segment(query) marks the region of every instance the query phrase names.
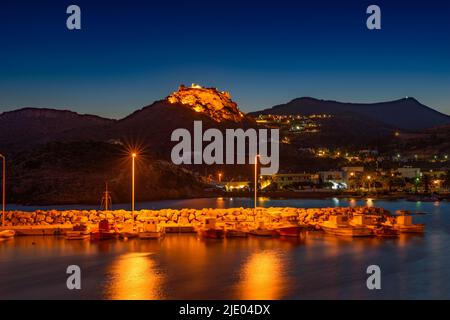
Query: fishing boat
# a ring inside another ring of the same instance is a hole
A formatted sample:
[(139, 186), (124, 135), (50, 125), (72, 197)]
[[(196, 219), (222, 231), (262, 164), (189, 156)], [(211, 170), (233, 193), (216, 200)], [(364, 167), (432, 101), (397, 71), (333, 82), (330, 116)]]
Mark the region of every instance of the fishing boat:
[(281, 236), (284, 237), (299, 237), (300, 233), (304, 227), (304, 226), (299, 225), (298, 220), (298, 216), (296, 215), (288, 215), (290, 216), (285, 216), (283, 220), (278, 225), (274, 227), (276, 232)]
[(357, 213), (353, 215), (352, 219), (348, 222), (350, 226), (357, 227), (366, 227), (364, 228), (374, 229), (378, 223), (378, 218), (380, 217), (371, 216)]
[(423, 224), (414, 224), (413, 221), (413, 215), (408, 211), (404, 210), (400, 210), (396, 212), (399, 216), (396, 216), (394, 221), (388, 221), (385, 225), (393, 227), (393, 228), (401, 233), (424, 233), (425, 229), (425, 225)]
[(138, 237), (143, 240), (157, 239), (161, 238), (165, 235), (165, 231), (164, 227), (158, 225), (158, 224), (156, 220), (152, 220), (146, 222), (138, 233)]
[(385, 226), (379, 226), (375, 228), (374, 227), (373, 232), (376, 237), (389, 238), (394, 238), (399, 236), (399, 231), (398, 231), (391, 227)]
[(13, 230), (3, 230), (1, 231), (0, 232), (0, 238), (1, 240), (5, 240), (13, 238), (15, 235), (15, 231)]
[(254, 236), (263, 237), (273, 237), (278, 235), (276, 231), (274, 229), (270, 228), (265, 225), (264, 221), (260, 221), (259, 220), (258, 225), (256, 228), (249, 231), (249, 234)]
[(91, 232), (91, 239), (94, 240), (104, 240), (115, 239), (117, 238), (119, 234), (115, 225), (111, 225), (108, 220), (104, 219), (99, 222), (98, 230)]
[(123, 226), (123, 227), (120, 231), (120, 238), (124, 239), (128, 239), (135, 238), (139, 236), (139, 232), (134, 224), (128, 223)]
[(216, 239), (223, 239), (225, 235), (225, 230), (216, 226), (216, 219), (214, 218), (206, 218), (204, 222), (204, 226), (198, 229), (197, 232), (199, 236), (203, 238)]
[(86, 225), (75, 225), (71, 231), (66, 231), (65, 238), (68, 240), (84, 240), (89, 238), (90, 236), (90, 230), (88, 226)]
[(330, 216), (328, 221), (319, 224), (321, 228), (325, 233), (339, 236), (360, 237), (365, 237), (373, 235), (372, 231), (368, 228), (363, 226), (354, 226), (350, 225), (345, 217), (341, 216)]
[(230, 238), (244, 238), (248, 237), (248, 229), (235, 224), (234, 224), (227, 226), (225, 229), (225, 237)]

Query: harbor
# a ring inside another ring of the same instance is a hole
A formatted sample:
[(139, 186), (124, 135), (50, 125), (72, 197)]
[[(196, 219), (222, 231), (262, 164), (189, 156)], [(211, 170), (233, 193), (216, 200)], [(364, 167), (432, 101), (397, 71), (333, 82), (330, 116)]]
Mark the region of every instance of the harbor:
[(38, 210), (33, 212), (13, 211), (5, 213), (5, 223), (0, 232), (12, 232), (18, 236), (35, 235), (46, 235), (65, 236), (70, 240), (84, 240), (88, 238), (95, 240), (104, 240), (118, 237), (125, 238), (138, 237), (142, 239), (156, 239), (162, 237), (166, 233), (196, 233), (201, 237), (219, 239), (226, 237), (247, 237), (248, 235), (270, 237), (284, 236), (297, 238), (302, 230), (319, 231), (334, 235), (355, 237), (368, 236), (396, 236), (400, 233), (424, 233), (424, 224), (413, 224), (413, 212), (397, 210), (394, 214), (382, 208), (372, 207), (301, 208), (281, 207), (258, 208), (196, 209), (181, 209), (141, 210), (133, 212), (122, 210), (101, 211), (93, 210), (72, 210), (62, 211), (52, 210), (48, 211)]
[[(448, 298), (450, 278), (447, 271), (450, 267), (447, 244), (449, 240), (450, 208), (448, 203), (413, 203), (405, 201), (363, 200), (342, 200), (338, 203), (333, 199), (300, 201), (296, 199), (273, 200), (265, 199), (259, 202), (282, 212), (281, 205), (301, 212), (340, 209), (383, 208), (394, 215), (396, 210), (404, 209), (413, 212), (425, 212), (429, 214), (413, 215), (414, 223), (425, 224), (425, 233), (401, 233), (396, 237), (360, 237), (338, 236), (314, 229), (302, 229), (297, 237), (265, 237), (250, 235), (243, 237), (216, 239), (202, 237), (197, 233), (181, 233), (175, 229), (166, 229), (166, 235), (158, 239), (143, 240), (138, 237), (126, 239), (120, 237), (101, 241), (88, 239), (79, 241), (67, 240), (64, 235), (48, 236), (35, 235), (15, 237), (0, 243), (0, 258), (2, 265), (0, 272), (0, 297), (4, 299), (23, 297), (34, 299), (42, 297), (64, 299), (318, 299), (369, 299), (422, 298), (439, 299)], [(144, 207), (152, 208), (151, 212), (181, 212), (185, 205), (196, 209), (186, 209), (186, 213), (191, 210), (203, 212), (202, 207), (222, 206), (223, 213), (234, 210), (232, 205), (246, 206), (252, 203), (251, 199), (236, 199), (196, 199), (168, 202), (158, 202), (137, 204), (137, 214)], [(71, 264), (79, 265), (83, 271), (83, 289), (76, 292), (60, 287), (67, 277), (65, 270)], [(365, 285), (367, 276), (364, 266), (378, 264), (383, 272), (383, 291), (368, 291)], [(60, 225), (43, 226), (38, 228), (50, 230)], [(42, 212), (52, 212), (43, 206)], [(222, 223), (216, 218), (216, 226)], [(69, 211), (81, 209), (72, 207)], [(181, 208), (176, 210), (163, 207)], [(65, 211), (60, 206), (58, 211)]]

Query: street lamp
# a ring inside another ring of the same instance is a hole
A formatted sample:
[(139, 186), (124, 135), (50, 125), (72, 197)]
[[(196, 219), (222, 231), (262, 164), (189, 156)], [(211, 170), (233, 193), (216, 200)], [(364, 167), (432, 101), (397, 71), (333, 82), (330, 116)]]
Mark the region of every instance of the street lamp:
[(136, 153), (132, 153), (132, 216), (134, 220), (135, 202), (135, 159), (137, 156), (137, 154)]
[(2, 227), (6, 226), (5, 225), (5, 197), (6, 191), (5, 193), (6, 185), (6, 157), (1, 154), (0, 153), (0, 158), (2, 158), (2, 201)]
[(221, 182), (222, 173), (218, 173), (219, 183)]
[(254, 210), (256, 215), (257, 201), (257, 177), (258, 177), (257, 173), (257, 169), (258, 159), (259, 155), (257, 153), (255, 156), (255, 164), (254, 181)]
[(372, 178), (369, 174), (369, 176), (367, 176), (368, 184), (368, 189), (370, 192), (370, 185), (371, 187), (370, 182)]

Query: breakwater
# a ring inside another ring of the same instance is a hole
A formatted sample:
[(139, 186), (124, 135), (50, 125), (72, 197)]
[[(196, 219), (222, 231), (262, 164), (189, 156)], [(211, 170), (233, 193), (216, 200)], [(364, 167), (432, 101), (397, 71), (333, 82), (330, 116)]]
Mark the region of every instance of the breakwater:
[(121, 210), (108, 211), (88, 210), (68, 210), (64, 211), (50, 210), (49, 211), (37, 210), (33, 212), (15, 211), (8, 211), (5, 215), (5, 226), (40, 226), (86, 224), (95, 224), (104, 218), (117, 223), (132, 223), (135, 221), (142, 222), (157, 219), (160, 223), (197, 226), (203, 222), (205, 217), (216, 217), (218, 222), (254, 222), (257, 217), (262, 218), (269, 218), (274, 222), (279, 221), (288, 216), (298, 216), (299, 223), (307, 225), (314, 224), (328, 220), (330, 215), (343, 215), (351, 218), (354, 214), (377, 215), (390, 215), (390, 212), (382, 208), (370, 207), (359, 207), (313, 208), (272, 207), (274, 208), (257, 208), (256, 212), (253, 208), (239, 208), (217, 209), (212, 208), (198, 209), (182, 209), (178, 210), (172, 209), (150, 210), (145, 210), (135, 211), (134, 216), (131, 211)]

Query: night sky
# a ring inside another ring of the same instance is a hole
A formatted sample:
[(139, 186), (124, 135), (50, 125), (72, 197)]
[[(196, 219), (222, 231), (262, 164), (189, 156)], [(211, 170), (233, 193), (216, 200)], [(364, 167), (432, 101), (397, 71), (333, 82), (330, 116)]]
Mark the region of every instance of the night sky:
[[(113, 1), (43, 1), (1, 0), (0, 8), (0, 112), (27, 106), (65, 109), (115, 118), (120, 118), (175, 91), (179, 84), (197, 83), (229, 91), (242, 110), (246, 112), (273, 106), (303, 96), (352, 102), (378, 102), (410, 96), (435, 109), (450, 115), (450, 1), (441, 0), (413, 1), (358, 1), (354, 0), (274, 1)], [(66, 28), (66, 7), (71, 4), (80, 5), (82, 12), (82, 31), (71, 31)], [(371, 31), (366, 28), (366, 7), (377, 3), (382, 9), (382, 31)]]

